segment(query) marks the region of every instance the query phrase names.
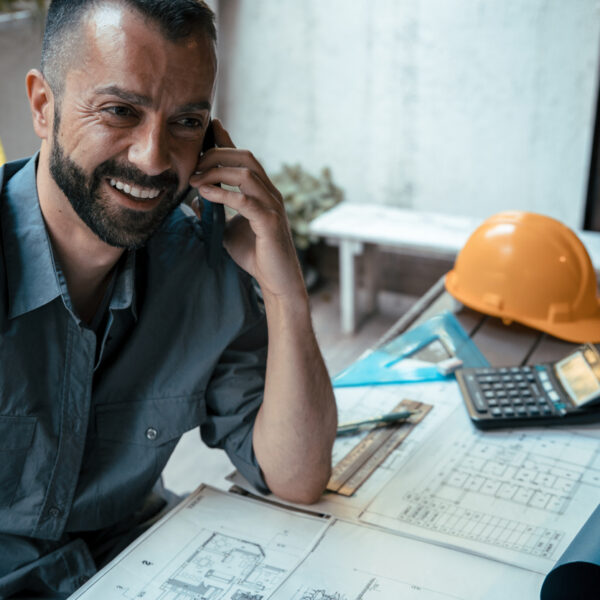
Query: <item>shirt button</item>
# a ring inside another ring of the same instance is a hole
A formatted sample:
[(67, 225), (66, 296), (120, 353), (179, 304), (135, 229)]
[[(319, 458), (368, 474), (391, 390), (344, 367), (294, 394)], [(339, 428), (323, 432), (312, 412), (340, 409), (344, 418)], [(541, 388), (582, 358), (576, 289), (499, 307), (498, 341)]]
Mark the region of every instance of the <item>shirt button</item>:
[(49, 510), (49, 514), (51, 517), (56, 518), (60, 516), (61, 512), (59, 508), (57, 507), (51, 507)]
[(147, 439), (152, 441), (156, 439), (158, 436), (158, 430), (152, 427), (150, 427), (146, 430), (145, 434), (147, 438)]

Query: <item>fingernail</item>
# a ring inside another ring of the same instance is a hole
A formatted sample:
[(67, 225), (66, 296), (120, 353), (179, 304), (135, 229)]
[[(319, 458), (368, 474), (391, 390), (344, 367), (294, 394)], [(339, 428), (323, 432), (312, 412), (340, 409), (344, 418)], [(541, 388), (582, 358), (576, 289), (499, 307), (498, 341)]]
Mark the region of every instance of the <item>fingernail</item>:
[(201, 185), (203, 186), (200, 186), (199, 191), (203, 193), (209, 193), (214, 190), (213, 189), (212, 186), (205, 185)]

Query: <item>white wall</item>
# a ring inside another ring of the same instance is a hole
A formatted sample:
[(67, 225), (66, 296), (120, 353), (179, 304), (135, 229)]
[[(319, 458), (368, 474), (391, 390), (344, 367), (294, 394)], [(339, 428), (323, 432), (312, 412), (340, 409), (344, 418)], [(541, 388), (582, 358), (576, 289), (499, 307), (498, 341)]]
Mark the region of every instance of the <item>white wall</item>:
[(26, 94), (25, 77), (28, 70), (32, 68), (39, 68), (42, 34), (42, 25), (39, 20), (33, 19), (15, 24), (3, 24), (0, 28), (0, 136), (6, 155), (7, 161), (30, 155), (38, 149), (40, 141), (33, 131), (31, 116)]
[(283, 163), (298, 163), (315, 172), (327, 164), (351, 201), (386, 203), (422, 209), (485, 216), (503, 209), (518, 208), (551, 214), (575, 228), (582, 225), (597, 86), (600, 44), (600, 0), (410, 0), (223, 0), (219, 1), (221, 66), (218, 111), (238, 145), (250, 147), (272, 173)]

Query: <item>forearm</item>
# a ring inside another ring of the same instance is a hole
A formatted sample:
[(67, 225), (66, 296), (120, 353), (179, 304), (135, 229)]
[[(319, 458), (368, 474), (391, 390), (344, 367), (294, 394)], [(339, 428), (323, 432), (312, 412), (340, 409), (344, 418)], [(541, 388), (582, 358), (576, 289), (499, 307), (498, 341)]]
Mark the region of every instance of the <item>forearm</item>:
[(256, 420), (253, 439), (255, 453), (269, 487), (276, 495), (292, 501), (309, 503), (317, 500), (329, 479), (331, 467), (331, 451), (336, 432), (337, 418), (335, 402), (329, 378), (313, 332), (307, 298), (302, 297), (291, 300), (265, 297), (269, 336), (269, 345), (264, 400)]

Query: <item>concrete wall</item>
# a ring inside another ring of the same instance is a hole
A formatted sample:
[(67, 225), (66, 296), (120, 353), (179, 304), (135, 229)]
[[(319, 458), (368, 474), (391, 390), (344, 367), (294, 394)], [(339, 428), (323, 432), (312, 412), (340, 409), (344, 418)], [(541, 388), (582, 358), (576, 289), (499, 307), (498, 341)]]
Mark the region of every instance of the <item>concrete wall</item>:
[[(600, 36), (600, 0), (356, 0), (350, 4), (347, 0), (212, 0), (220, 21), (220, 78), (217, 109), (238, 144), (252, 149), (272, 173), (283, 163), (299, 163), (315, 173), (328, 164), (350, 201), (386, 203), (423, 209), (485, 216), (506, 208), (521, 208), (550, 214), (577, 228), (582, 222), (599, 66)], [(38, 146), (25, 96), (24, 79), (27, 70), (38, 65), (41, 42), (41, 25), (34, 20), (16, 27), (0, 29), (0, 134), (9, 160), (32, 153)]]
[(550, 214), (577, 228), (582, 224), (597, 85), (600, 43), (600, 2), (596, 0), (376, 0), (303, 0), (220, 0), (221, 64), (218, 110), (238, 145), (250, 147), (272, 173), (283, 163), (300, 163), (313, 172), (328, 164), (350, 201), (383, 203), (483, 217), (506, 208), (520, 208)]
[(30, 112), (25, 89), (25, 75), (30, 68), (39, 68), (39, 63), (41, 50), (42, 24), (34, 18), (16, 24), (1, 24), (0, 29), (0, 135), (7, 159), (11, 160), (29, 155), (36, 151), (39, 146), (39, 139), (33, 132)]

